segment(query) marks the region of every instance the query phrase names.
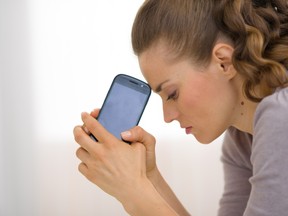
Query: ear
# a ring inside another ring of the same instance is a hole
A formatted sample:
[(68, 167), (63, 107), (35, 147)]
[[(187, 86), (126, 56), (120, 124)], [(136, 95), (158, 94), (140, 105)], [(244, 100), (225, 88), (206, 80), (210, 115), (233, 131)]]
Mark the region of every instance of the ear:
[(212, 53), (212, 57), (218, 66), (218, 67), (220, 70), (227, 78), (232, 79), (237, 73), (232, 63), (232, 58), (234, 50), (234, 49), (231, 45), (224, 43), (217, 43), (214, 47)]

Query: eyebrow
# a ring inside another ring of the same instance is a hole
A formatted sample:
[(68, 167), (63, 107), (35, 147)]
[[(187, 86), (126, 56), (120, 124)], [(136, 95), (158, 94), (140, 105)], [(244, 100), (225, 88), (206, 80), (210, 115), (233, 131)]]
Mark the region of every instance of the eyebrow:
[(163, 84), (167, 83), (169, 80), (166, 80), (164, 81), (157, 86), (155, 92), (158, 93), (162, 91), (162, 88)]

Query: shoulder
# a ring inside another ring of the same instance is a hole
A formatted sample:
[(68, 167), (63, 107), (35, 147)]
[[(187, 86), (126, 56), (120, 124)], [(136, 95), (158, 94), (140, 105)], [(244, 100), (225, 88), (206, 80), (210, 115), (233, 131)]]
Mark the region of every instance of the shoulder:
[[(223, 146), (223, 151), (222, 160), (224, 163), (225, 191), (221, 203), (221, 213), (232, 207), (231, 201), (236, 201), (232, 203), (238, 203), (242, 199), (241, 203), (247, 204), (244, 215), (285, 215), (288, 210), (287, 199), (288, 201), (288, 187), (287, 183), (288, 175), (287, 169), (288, 165), (288, 95), (288, 88), (277, 91), (273, 94), (267, 97), (260, 102), (255, 113), (253, 137), (232, 127), (228, 129), (225, 135)], [(234, 204), (233, 209), (240, 208)], [(243, 209), (246, 207), (240, 207)]]
[[(288, 174), (287, 170), (288, 164), (288, 113), (288, 87), (277, 91), (273, 94), (267, 97), (260, 102), (255, 113), (253, 139), (251, 157), (251, 161), (253, 168), (253, 175), (249, 180), (253, 189), (251, 192), (249, 202), (246, 211), (247, 215), (257, 212), (257, 216), (261, 209), (267, 213), (266, 215), (284, 215), (288, 210), (287, 202), (288, 198), (288, 188), (287, 184)], [(271, 203), (271, 199), (276, 201)]]
[[(251, 161), (255, 169), (261, 170), (261, 167), (267, 169), (268, 167), (272, 168), (269, 170), (280, 171), (279, 168), (283, 168), (283, 165), (288, 166), (288, 132), (288, 88), (284, 88), (277, 91), (273, 94), (267, 97), (260, 102), (255, 113), (253, 139)], [(284, 172), (287, 174), (288, 178), (288, 172)]]
[(282, 88), (284, 89), (280, 89), (271, 95), (263, 99), (259, 104), (256, 110), (254, 121), (254, 129), (257, 133), (257, 129), (263, 127), (263, 126), (270, 127), (280, 126), (280, 125), (288, 128), (287, 121), (288, 123), (288, 88)]
[(259, 104), (256, 110), (254, 121), (253, 144), (254, 148), (256, 144), (269, 144), (275, 146), (280, 145), (284, 145), (288, 147), (288, 132), (287, 134), (288, 128), (288, 88), (284, 88), (277, 91), (273, 94), (263, 99)]
[(288, 148), (288, 132), (287, 134), (288, 128), (288, 88), (284, 88), (277, 91), (273, 94), (263, 99), (259, 104), (256, 110), (254, 121), (253, 144), (253, 149), (259, 145), (263, 147), (263, 145), (275, 148), (275, 147), (279, 146)]

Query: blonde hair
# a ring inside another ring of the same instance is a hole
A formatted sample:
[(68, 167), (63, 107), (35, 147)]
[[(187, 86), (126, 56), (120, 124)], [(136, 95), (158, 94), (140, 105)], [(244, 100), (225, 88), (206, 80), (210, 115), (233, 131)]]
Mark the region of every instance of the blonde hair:
[[(200, 64), (207, 64), (211, 59), (212, 50), (218, 37), (225, 37), (230, 39), (234, 43), (233, 64), (236, 70), (244, 77), (245, 81), (243, 89), (247, 98), (253, 101), (260, 101), (266, 96), (274, 92), (276, 88), (288, 86), (288, 0), (261, 1), (253, 0), (156, 0), (146, 0), (138, 12), (135, 19), (132, 30), (132, 44), (135, 54), (139, 56), (143, 52), (155, 43), (163, 39), (178, 57), (188, 57)], [(258, 85), (263, 91), (261, 96), (255, 94), (255, 89)]]

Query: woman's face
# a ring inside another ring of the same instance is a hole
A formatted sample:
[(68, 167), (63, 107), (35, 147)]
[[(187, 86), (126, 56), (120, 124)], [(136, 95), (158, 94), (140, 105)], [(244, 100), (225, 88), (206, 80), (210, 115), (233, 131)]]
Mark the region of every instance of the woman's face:
[(163, 43), (148, 49), (139, 56), (139, 62), (141, 70), (144, 76), (154, 92), (160, 95), (163, 105), (164, 120), (168, 123), (176, 119), (187, 134), (193, 134), (200, 143), (210, 143), (224, 132), (233, 122), (235, 108), (237, 101), (237, 91), (231, 77), (228, 77), (223, 71), (220, 63), (212, 60), (210, 64), (204, 68), (195, 66), (189, 59), (175, 60)]

